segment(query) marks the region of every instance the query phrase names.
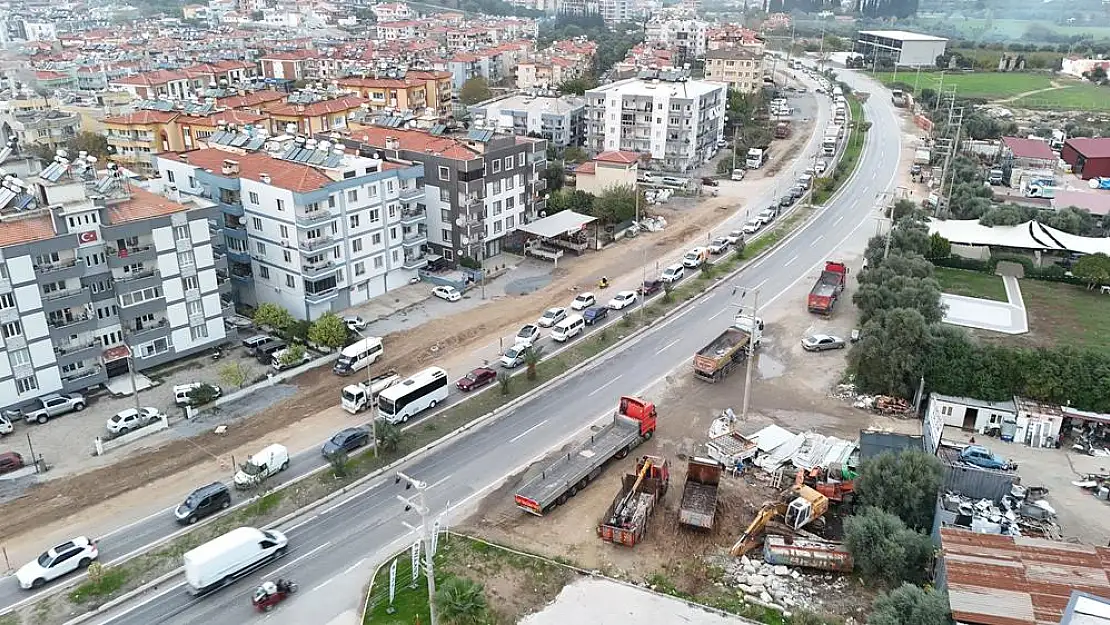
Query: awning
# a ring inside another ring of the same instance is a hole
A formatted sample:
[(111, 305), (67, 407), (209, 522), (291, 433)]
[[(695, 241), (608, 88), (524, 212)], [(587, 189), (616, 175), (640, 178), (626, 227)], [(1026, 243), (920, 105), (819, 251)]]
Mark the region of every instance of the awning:
[(563, 211), (528, 224), (517, 225), (517, 229), (529, 234), (545, 238), (552, 238), (581, 230), (584, 226), (597, 220), (596, 218), (568, 210)]

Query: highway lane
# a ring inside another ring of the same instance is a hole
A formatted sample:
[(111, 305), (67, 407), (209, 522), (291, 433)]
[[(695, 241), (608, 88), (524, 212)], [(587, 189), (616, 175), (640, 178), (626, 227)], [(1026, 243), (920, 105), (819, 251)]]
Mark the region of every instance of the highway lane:
[[(569, 377), (485, 427), (460, 438), (403, 468), (405, 472), (430, 484), (427, 500), (434, 510), (461, 509), (554, 448), (580, 437), (588, 427), (611, 413), (620, 395), (643, 393), (676, 367), (688, 363), (692, 354), (730, 324), (733, 308), (731, 290), (723, 287), (590, 368)], [(248, 598), (255, 581), (278, 574), (292, 576), (301, 584), (302, 592), (293, 602), (312, 602), (311, 590), (367, 560), (384, 558), (413, 539), (403, 521), (419, 522), (412, 514), (405, 514), (395, 496), (401, 490), (387, 477), (369, 484), (368, 490), (292, 525), (290, 555), (248, 579), (205, 599), (193, 600), (184, 593), (180, 579), (167, 583), (162, 590), (96, 622), (117, 624), (209, 622), (216, 623), (252, 622)], [(800, 280), (815, 278), (814, 270), (872, 219), (877, 198), (892, 187), (899, 165), (900, 133), (887, 91), (849, 73), (843, 80), (873, 95), (863, 107), (872, 126), (857, 175), (843, 193), (802, 230), (733, 281), (737, 286), (761, 288), (761, 301), (773, 302)], [(312, 603), (313, 613), (321, 623), (350, 606)], [(663, 414), (659, 425), (665, 433), (667, 416)]]

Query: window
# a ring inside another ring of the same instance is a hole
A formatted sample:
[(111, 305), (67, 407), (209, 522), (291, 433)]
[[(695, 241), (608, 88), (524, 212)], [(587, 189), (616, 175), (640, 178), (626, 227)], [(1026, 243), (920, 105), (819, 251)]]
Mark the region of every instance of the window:
[(388, 207), (388, 215), (389, 219), (394, 220), (397, 216), (397, 204), (393, 204)]
[(493, 215), (497, 215), (501, 214), (502, 210), (502, 200), (498, 200), (493, 202)]
[(329, 208), (335, 208), (336, 206), (336, 200), (334, 195), (330, 195), (328, 199)]
[(390, 241), (394, 241), (398, 238), (396, 226), (389, 229), (389, 237)]
[(162, 337), (139, 347), (140, 356), (144, 358), (160, 354), (169, 351), (171, 345), (168, 338)]
[(376, 223), (380, 221), (380, 209), (373, 209), (369, 211), (368, 219), (371, 224)]
[(354, 264), (354, 276), (360, 276), (366, 273), (365, 267), (363, 262), (359, 262)]
[(510, 211), (514, 208), (515, 202), (515, 198), (512, 196), (510, 196), (505, 199), (505, 210)]
[(363, 248), (363, 243), (361, 238), (356, 238), (352, 240), (352, 251), (355, 253), (361, 252)]
[(291, 255), (290, 251), (286, 250), (283, 250), (283, 257), (285, 262), (288, 263), (292, 262), (291, 259)]
[(166, 174), (166, 175), (168, 182), (173, 183), (175, 183), (175, 175), (173, 171), (167, 169)]
[(259, 205), (259, 197), (257, 193), (252, 191), (248, 194), (250, 204)]
[(443, 166), (439, 166), (438, 171), (440, 181), (441, 180), (446, 181), (450, 181), (450, 171), (448, 167)]
[(269, 268), (265, 266), (259, 266), (259, 276), (263, 279), (269, 279), (270, 275)]
[(359, 227), (359, 215), (352, 215), (349, 219), (349, 224), (350, 228), (354, 229)]
[(391, 180), (387, 180), (386, 183), (387, 192), (392, 193), (394, 190), (394, 182), (391, 178)]
[[(177, 253), (178, 263), (181, 268), (195, 267), (195, 258), (192, 250)], [(261, 243), (259, 243), (259, 251), (264, 254), (265, 250)]]
[(451, 241), (451, 231), (448, 229), (441, 229), (441, 237), (443, 242), (450, 243)]
[(504, 159), (504, 170), (508, 171), (513, 168), (513, 157), (509, 156)]
[(28, 366), (32, 364), (29, 349), (23, 348), (24, 349), (19, 349), (9, 352), (10, 361), (13, 367), (22, 366)]
[(0, 294), (0, 309), (3, 309), (15, 307), (15, 301), (13, 295), (10, 293)]
[(349, 202), (357, 202), (358, 198), (358, 189), (350, 189), (347, 194), (347, 198)]
[(266, 254), (266, 247), (264, 243), (260, 241), (256, 241), (256, 249), (259, 254), (265, 256)]
[(496, 159), (491, 161), (491, 172), (495, 174), (500, 173), (501, 169), (501, 161)]
[(518, 167), (524, 167), (526, 162), (526, 156), (523, 152), (518, 155)]
[(494, 233), (497, 234), (501, 233), (502, 229), (502, 221), (498, 220), (494, 222)]
[(22, 326), (20, 321), (14, 321), (3, 324), (2, 328), (0, 328), (5, 339), (21, 336), (23, 331)]
[(208, 337), (208, 331), (206, 325), (198, 325), (194, 326), (190, 326), (190, 332), (192, 340), (197, 341), (195, 340), (206, 338)]
[(511, 176), (505, 179), (504, 187), (506, 191), (512, 190), (514, 187), (514, 178), (515, 177)]
[(174, 226), (173, 231), (174, 241), (185, 240), (190, 240), (190, 234), (188, 226)]
[(295, 277), (291, 274), (286, 274), (286, 286), (290, 288), (296, 288), (296, 281)]
[(439, 188), (440, 194), (440, 201), (443, 203), (450, 203), (450, 193), (448, 189), (444, 187)]
[(284, 200), (280, 199), (277, 199), (276, 202), (277, 210), (280, 212), (284, 212), (285, 208), (284, 204)]
[(373, 260), (373, 265), (375, 269), (379, 269), (383, 267), (383, 256), (376, 256)]
[(197, 276), (189, 276), (183, 278), (183, 286), (185, 290), (190, 290), (199, 289), (199, 281)]
[(511, 215), (505, 219), (505, 227), (507, 231), (513, 229), (515, 225), (515, 217)]
[(371, 198), (376, 198), (379, 194), (379, 190), (377, 184), (372, 184), (367, 186), (368, 196)]
[(34, 265), (39, 266), (46, 265), (50, 265), (60, 262), (60, 255), (56, 252), (46, 254), (36, 255)]
[(262, 231), (263, 227), (261, 219), (257, 217), (252, 217), (252, 226), (254, 230)]
[(125, 307), (141, 303), (141, 302), (158, 298), (162, 296), (160, 287), (152, 287), (131, 292), (120, 295), (120, 304)]
[(17, 391), (17, 393), (22, 394), (38, 389), (37, 379), (33, 376), (23, 378), (19, 378), (15, 380)]
[(280, 234), (282, 238), (288, 238), (289, 236), (288, 227), (285, 225), (280, 225)]
[(377, 246), (381, 245), (382, 239), (381, 233), (374, 233), (371, 238), (372, 242), (372, 245)]
[(189, 316), (200, 315), (204, 315), (203, 307), (203, 303), (200, 301), (186, 301), (187, 313)]

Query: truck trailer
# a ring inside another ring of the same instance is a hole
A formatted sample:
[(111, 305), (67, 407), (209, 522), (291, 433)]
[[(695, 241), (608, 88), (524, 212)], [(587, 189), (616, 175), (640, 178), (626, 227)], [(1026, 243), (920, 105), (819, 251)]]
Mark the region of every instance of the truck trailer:
[(638, 462), (636, 471), (622, 477), (622, 488), (600, 521), (597, 529), (598, 535), (602, 540), (626, 546), (635, 546), (642, 538), (646, 531), (648, 522), (655, 508), (665, 495), (669, 485), (669, 468), (665, 458), (650, 456), (642, 456)]
[(637, 445), (651, 438), (656, 428), (657, 418), (655, 405), (640, 398), (625, 396), (620, 399), (618, 409), (611, 423), (554, 461), (536, 476), (521, 486), (514, 495), (514, 501), (519, 508), (534, 515), (541, 516), (575, 495), (599, 474), (607, 462), (613, 458), (623, 459)]
[(827, 316), (832, 314), (838, 299), (845, 287), (849, 269), (843, 262), (835, 261), (827, 261), (824, 269), (808, 296), (807, 303), (809, 312)]
[(689, 460), (679, 511), (679, 522), (683, 525), (709, 530), (713, 527), (718, 495), (718, 490), (723, 468), (720, 463), (712, 459), (695, 457)]

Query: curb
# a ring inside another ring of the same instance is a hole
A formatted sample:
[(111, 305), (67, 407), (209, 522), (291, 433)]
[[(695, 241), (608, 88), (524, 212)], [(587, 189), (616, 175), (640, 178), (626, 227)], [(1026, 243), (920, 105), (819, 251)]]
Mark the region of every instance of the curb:
[(93, 610), (78, 616), (73, 619), (66, 621), (64, 625), (78, 625), (104, 613), (142, 594), (152, 588), (154, 588), (179, 574), (183, 571), (183, 566), (162, 575), (138, 588), (132, 590), (99, 606)]
[[(374, 582), (377, 576), (386, 563), (391, 560), (387, 559), (375, 567), (365, 591), (365, 597), (360, 615), (359, 624), (365, 623), (370, 607), (370, 600), (373, 592)], [(421, 557), (423, 557), (423, 553), (421, 553)]]

